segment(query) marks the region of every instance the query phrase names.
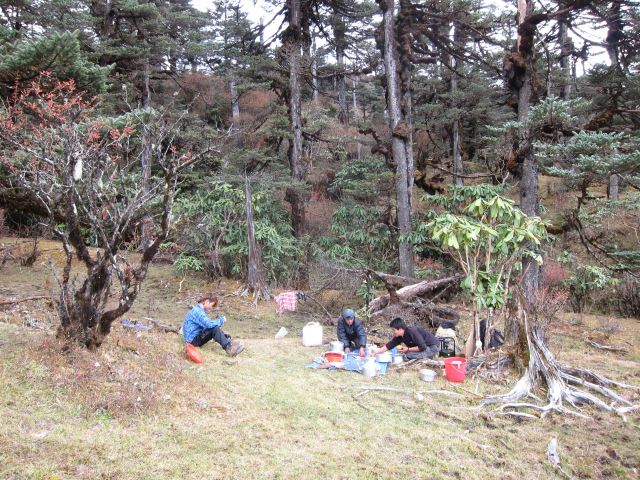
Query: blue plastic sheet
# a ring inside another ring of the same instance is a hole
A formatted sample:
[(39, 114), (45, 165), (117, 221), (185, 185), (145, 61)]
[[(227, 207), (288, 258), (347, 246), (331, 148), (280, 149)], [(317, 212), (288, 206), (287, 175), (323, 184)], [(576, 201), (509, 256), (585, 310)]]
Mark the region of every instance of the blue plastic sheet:
[[(343, 367), (339, 368), (334, 365), (324, 366), (326, 362), (323, 362), (322, 358), (318, 358), (305, 368), (317, 369), (336, 370), (343, 370), (361, 373), (362, 366), (367, 362), (367, 359), (360, 359), (356, 353), (350, 353), (343, 359)], [(376, 361), (376, 363), (380, 375), (384, 375), (386, 372), (389, 364)]]

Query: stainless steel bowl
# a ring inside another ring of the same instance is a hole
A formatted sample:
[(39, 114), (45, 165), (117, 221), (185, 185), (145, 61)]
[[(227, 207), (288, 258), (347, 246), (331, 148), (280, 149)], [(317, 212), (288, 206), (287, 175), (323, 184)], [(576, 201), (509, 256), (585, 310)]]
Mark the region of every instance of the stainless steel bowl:
[(426, 369), (421, 369), (419, 373), (420, 379), (427, 382), (432, 382), (434, 381), (436, 376), (436, 372), (432, 370)]
[(384, 352), (377, 355), (376, 356), (376, 360), (381, 363), (391, 363), (392, 361), (392, 354), (389, 352)]

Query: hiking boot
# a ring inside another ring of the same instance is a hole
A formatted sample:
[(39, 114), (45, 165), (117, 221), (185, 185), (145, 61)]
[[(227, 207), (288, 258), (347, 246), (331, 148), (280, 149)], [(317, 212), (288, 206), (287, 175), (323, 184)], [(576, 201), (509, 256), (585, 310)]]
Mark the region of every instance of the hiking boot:
[(245, 347), (244, 346), (241, 342), (233, 341), (229, 343), (225, 349), (226, 352), (229, 356), (234, 357), (236, 356), (243, 351)]

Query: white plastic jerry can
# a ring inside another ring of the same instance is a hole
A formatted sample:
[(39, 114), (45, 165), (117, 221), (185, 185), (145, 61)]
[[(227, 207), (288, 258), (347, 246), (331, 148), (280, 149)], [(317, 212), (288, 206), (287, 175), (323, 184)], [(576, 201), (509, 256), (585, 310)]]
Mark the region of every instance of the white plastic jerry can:
[(302, 336), (302, 341), (303, 345), (308, 347), (313, 346), (319, 346), (323, 345), (323, 330), (321, 325), (317, 322), (309, 322), (303, 327)]

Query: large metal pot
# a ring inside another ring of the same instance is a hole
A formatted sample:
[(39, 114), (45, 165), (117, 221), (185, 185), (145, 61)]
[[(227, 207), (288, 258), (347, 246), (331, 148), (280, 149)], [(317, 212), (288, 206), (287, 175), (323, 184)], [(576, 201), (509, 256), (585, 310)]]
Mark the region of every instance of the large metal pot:
[(344, 350), (344, 346), (342, 342), (340, 341), (332, 341), (330, 342), (329, 343), (330, 351), (333, 352), (343, 352)]
[(391, 363), (392, 361), (392, 353), (387, 351), (376, 355), (376, 360), (381, 363)]

